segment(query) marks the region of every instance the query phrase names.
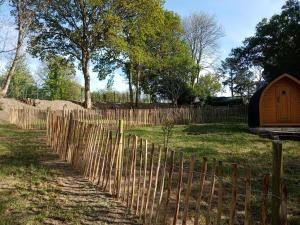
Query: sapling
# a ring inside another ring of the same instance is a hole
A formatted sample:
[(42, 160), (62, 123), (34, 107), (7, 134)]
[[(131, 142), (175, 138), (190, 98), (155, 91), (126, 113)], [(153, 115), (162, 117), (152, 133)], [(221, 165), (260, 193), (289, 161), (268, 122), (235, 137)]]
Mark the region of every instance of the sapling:
[(163, 125), (162, 128), (164, 136), (164, 147), (167, 148), (169, 147), (169, 143), (172, 135), (172, 131), (174, 127), (174, 120), (168, 115), (167, 114), (163, 121)]

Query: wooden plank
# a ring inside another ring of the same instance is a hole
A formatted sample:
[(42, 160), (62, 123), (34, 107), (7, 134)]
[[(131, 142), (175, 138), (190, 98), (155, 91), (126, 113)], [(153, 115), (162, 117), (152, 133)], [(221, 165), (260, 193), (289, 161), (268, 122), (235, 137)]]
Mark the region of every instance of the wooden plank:
[(274, 225), (279, 225), (281, 221), (280, 220), (280, 213), (281, 199), (280, 201), (281, 195), (281, 183), (283, 167), (282, 150), (282, 142), (279, 140), (274, 140), (273, 143), (273, 161), (272, 182), (272, 207), (271, 224)]
[(283, 179), (282, 178), (281, 185), (281, 190), (282, 194), (280, 195), (282, 195), (281, 200), (282, 198), (281, 209), (281, 225), (286, 225), (288, 224), (287, 215), (288, 212), (287, 207), (288, 198), (287, 193), (287, 185), (285, 180)]
[(201, 168), (200, 181), (199, 186), (199, 190), (196, 205), (196, 213), (194, 223), (194, 225), (199, 225), (199, 221), (201, 212), (201, 204), (202, 198), (204, 187), (205, 181), (207, 170), (207, 158), (205, 157), (204, 156)]
[(245, 198), (245, 218), (244, 225), (251, 225), (251, 170), (249, 169), (248, 168), (246, 172), (245, 191), (246, 189)]
[(123, 148), (124, 130), (124, 122), (121, 118), (119, 121), (118, 130), (120, 136), (118, 146), (118, 164), (117, 169), (118, 167), (117, 174), (117, 198), (121, 197), (120, 196), (120, 192), (122, 179), (122, 170), (123, 152)]
[(145, 202), (144, 217), (144, 223), (147, 220), (148, 206), (150, 199), (151, 190), (152, 186), (153, 173), (153, 169), (154, 163), (153, 165), (154, 159), (153, 161), (154, 157), (154, 153), (155, 147), (153, 143), (152, 146), (150, 156), (150, 169), (148, 181), (147, 193), (146, 204)]
[(124, 178), (123, 193), (122, 200), (125, 201), (127, 196), (127, 190), (128, 184), (127, 186), (128, 177), (128, 173), (129, 157), (129, 152), (130, 140), (130, 136), (128, 136), (127, 139), (127, 146), (125, 146), (124, 153), (125, 153), (124, 158), (125, 156), (125, 163), (124, 174)]
[(209, 225), (211, 223), (210, 220), (210, 214), (212, 202), (214, 194), (215, 188), (215, 184), (216, 178), (215, 180), (216, 170), (216, 159), (213, 159), (212, 171), (211, 176), (210, 189), (208, 202), (207, 209), (206, 221), (206, 225)]
[(179, 211), (180, 203), (180, 198), (182, 189), (182, 185), (183, 169), (183, 154), (181, 153), (180, 157), (179, 172), (178, 185), (176, 197), (176, 203), (174, 216), (173, 221), (173, 225), (176, 225), (177, 223)]
[(169, 172), (168, 181), (168, 188), (167, 193), (165, 206), (163, 216), (164, 216), (163, 221), (164, 224), (166, 224), (167, 214), (170, 201), (170, 197), (172, 189), (173, 174), (174, 170), (175, 156), (175, 151), (171, 151), (171, 164)]
[(222, 220), (223, 204), (223, 168), (222, 161), (219, 161), (218, 164), (218, 200), (217, 217), (217, 225), (221, 225), (222, 224)]
[(129, 206), (130, 210), (133, 210), (134, 200), (135, 195), (136, 181), (136, 161), (137, 145), (137, 140), (138, 140), (137, 136), (134, 136), (134, 143), (133, 150), (132, 167), (132, 178), (133, 178), (132, 180), (131, 195), (130, 205)]
[(100, 174), (98, 180), (97, 185), (100, 185), (102, 188), (104, 185), (104, 180), (105, 174), (104, 176), (106, 165), (106, 163), (108, 155), (109, 143), (111, 138), (110, 137), (110, 132), (109, 132), (106, 130), (104, 130), (103, 133), (104, 138), (103, 147), (103, 159), (100, 165)]
[(232, 225), (234, 225), (236, 218), (236, 212), (237, 194), (237, 164), (232, 164), (232, 173), (231, 177), (232, 181), (232, 193), (231, 200), (230, 217), (229, 224)]
[(96, 163), (95, 161), (96, 166), (95, 170), (93, 174), (92, 182), (96, 184), (99, 180), (100, 179), (99, 175), (101, 164), (101, 158), (103, 161), (102, 157), (104, 157), (104, 151), (105, 135), (105, 131), (103, 127), (101, 125), (100, 135), (97, 148), (98, 149)]
[(263, 184), (263, 188), (261, 200), (261, 225), (267, 225), (268, 209), (268, 201), (269, 183), (269, 174), (268, 174), (264, 176)]
[(140, 208), (139, 209), (140, 205), (140, 202), (141, 188), (142, 173), (143, 159), (143, 154), (142, 150), (143, 146), (143, 139), (140, 139), (140, 148), (138, 149), (139, 151), (139, 160), (138, 158), (139, 164), (138, 162), (139, 166), (138, 181), (137, 198), (136, 203), (136, 207), (135, 214), (138, 215)]
[(156, 211), (155, 222), (153, 223), (157, 224), (158, 218), (161, 213), (160, 211), (161, 209), (162, 200), (164, 191), (165, 183), (165, 179), (167, 167), (168, 153), (168, 148), (165, 148), (164, 155), (165, 156), (164, 159), (164, 164), (162, 169), (162, 173), (161, 184), (159, 194), (159, 198)]
[(184, 212), (183, 216), (182, 225), (186, 225), (187, 224), (188, 214), (189, 206), (189, 202), (191, 190), (193, 178), (193, 173), (195, 161), (196, 155), (192, 155), (190, 159), (190, 164), (188, 178), (188, 185), (185, 197), (184, 208)]
[[(128, 180), (127, 187), (127, 200), (126, 198), (127, 204), (127, 208), (129, 208), (130, 200), (130, 194), (131, 180), (133, 169), (133, 144), (132, 145), (130, 150), (130, 143), (129, 144), (129, 149), (128, 151), (129, 153), (131, 149), (131, 159), (129, 159), (130, 166), (128, 179), (126, 180)], [(130, 138), (129, 141), (130, 142), (130, 140), (132, 140), (132, 143), (134, 140), (134, 136), (131, 136), (131, 139)]]
[(152, 199), (152, 203), (150, 215), (150, 220), (152, 219), (154, 208), (156, 196), (158, 182), (159, 174), (161, 167), (160, 169), (161, 159), (162, 147), (159, 147), (159, 151), (157, 164), (156, 171), (154, 186)]
[(145, 202), (146, 186), (147, 169), (148, 168), (147, 161), (148, 155), (147, 151), (149, 150), (147, 150), (148, 146), (147, 148), (148, 143), (146, 139), (145, 142), (144, 147), (145, 145), (144, 153), (145, 157), (144, 155), (144, 171), (143, 178), (144, 176), (143, 180), (142, 195), (141, 203), (140, 218), (142, 217), (143, 213), (144, 206)]

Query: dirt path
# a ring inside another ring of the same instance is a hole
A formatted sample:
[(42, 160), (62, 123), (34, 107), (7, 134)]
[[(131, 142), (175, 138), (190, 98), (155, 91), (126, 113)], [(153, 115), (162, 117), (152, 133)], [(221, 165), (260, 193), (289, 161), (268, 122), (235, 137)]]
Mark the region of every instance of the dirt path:
[(66, 163), (58, 159), (45, 144), (44, 133), (35, 131), (21, 131), (10, 125), (0, 122), (0, 224), (97, 224), (138, 224), (134, 217), (128, 214), (125, 207), (105, 193), (102, 192), (92, 185), (74, 170)]

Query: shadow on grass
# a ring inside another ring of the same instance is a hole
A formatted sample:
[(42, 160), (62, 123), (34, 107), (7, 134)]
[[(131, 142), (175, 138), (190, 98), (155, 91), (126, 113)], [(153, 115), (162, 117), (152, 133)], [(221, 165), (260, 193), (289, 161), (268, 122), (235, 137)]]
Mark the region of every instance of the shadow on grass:
[(45, 144), (45, 131), (30, 131), (18, 130), (13, 126), (0, 123), (0, 212), (0, 225), (37, 224), (137, 224), (134, 217), (126, 214), (126, 209), (122, 206), (114, 199), (99, 190), (85, 179), (67, 163), (60, 160)]
[(193, 133), (198, 134), (227, 134), (236, 133), (247, 132), (247, 128), (245, 124), (243, 123), (210, 123), (206, 124), (193, 124), (188, 126), (184, 131), (185, 132), (193, 134)]

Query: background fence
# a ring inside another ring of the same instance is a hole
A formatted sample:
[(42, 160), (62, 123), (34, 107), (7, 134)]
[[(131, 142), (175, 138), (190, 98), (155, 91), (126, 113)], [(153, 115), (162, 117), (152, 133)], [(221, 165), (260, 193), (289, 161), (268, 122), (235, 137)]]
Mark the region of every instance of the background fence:
[(21, 109), (17, 109), (13, 108), (10, 112), (10, 123), (14, 124), (18, 127), (22, 129), (31, 129), (42, 130), (46, 129), (47, 121), (47, 111), (45, 110), (33, 109), (25, 108)]
[(184, 158), (182, 154), (158, 145), (152, 144), (147, 141), (136, 136), (125, 136), (123, 132), (123, 123), (120, 119), (117, 130), (111, 131), (101, 124), (100, 120), (95, 121), (91, 120), (87, 121), (78, 119), (73, 113), (49, 112), (47, 120), (47, 140), (49, 144), (62, 159), (66, 160), (92, 182), (113, 195), (124, 203), (129, 211), (137, 215), (144, 224), (231, 224), (274, 224), (287, 224), (287, 192), (286, 185), (282, 177), (282, 145), (280, 141), (273, 141), (273, 170), (271, 178), (267, 170), (264, 174), (258, 175), (250, 168), (215, 160), (209, 161), (205, 158), (198, 160), (194, 155), (189, 158)]
[[(228, 122), (232, 121), (247, 122), (247, 107), (243, 106), (226, 107), (220, 106), (222, 107), (211, 107), (193, 108), (189, 107), (181, 108), (170, 108), (148, 109), (115, 109), (93, 110), (72, 110), (74, 119), (83, 121), (98, 122), (110, 129), (116, 129), (118, 126), (118, 121), (123, 120), (125, 129), (132, 127), (161, 125), (167, 121), (177, 124), (202, 123), (219, 122)], [(24, 109), (11, 109), (10, 119), (11, 123), (15, 124), (22, 129), (46, 129), (47, 110), (29, 109), (24, 108)], [(65, 113), (69, 111), (66, 109), (58, 112)]]

